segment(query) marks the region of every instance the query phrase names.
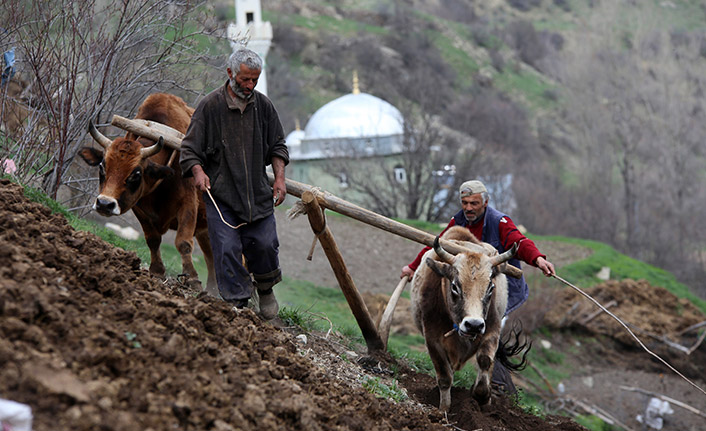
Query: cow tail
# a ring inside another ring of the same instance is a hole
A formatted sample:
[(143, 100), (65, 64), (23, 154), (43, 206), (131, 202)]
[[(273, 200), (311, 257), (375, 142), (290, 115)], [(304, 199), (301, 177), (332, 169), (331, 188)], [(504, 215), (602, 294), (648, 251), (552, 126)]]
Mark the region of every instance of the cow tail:
[[(496, 360), (503, 364), (507, 369), (514, 371), (520, 371), (526, 368), (527, 364), (527, 356), (531, 348), (532, 342), (527, 337), (522, 337), (522, 328), (521, 322), (516, 320), (513, 324), (513, 326), (500, 341), (498, 349), (496, 353)], [(521, 359), (517, 362), (510, 359), (521, 354)], [(526, 341), (522, 341), (521, 337)]]

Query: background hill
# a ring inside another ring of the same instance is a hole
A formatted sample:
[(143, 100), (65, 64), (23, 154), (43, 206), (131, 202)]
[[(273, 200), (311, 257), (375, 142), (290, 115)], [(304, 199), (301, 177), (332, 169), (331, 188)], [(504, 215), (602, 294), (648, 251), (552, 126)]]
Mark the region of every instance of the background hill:
[[(297, 119), (302, 125), (323, 104), (351, 91), (353, 70), (358, 72), (363, 90), (395, 104), (415, 126), (435, 124), (443, 152), (438, 165), (455, 163), (458, 183), (470, 177), (512, 174), (517, 207), (512, 216), (532, 232), (587, 238), (609, 243), (628, 255), (670, 270), (704, 296), (704, 234), (689, 228), (694, 214), (705, 213), (703, 161), (706, 114), (703, 104), (706, 70), (706, 35), (702, 25), (706, 12), (699, 1), (660, 2), (543, 0), (469, 1), (391, 1), (373, 2), (312, 0), (287, 2), (263, 1), (264, 17), (274, 25), (274, 43), (268, 58), (270, 95), (277, 104), (287, 130), (293, 130)], [(442, 222), (456, 206), (452, 198), (447, 210), (436, 214)], [(416, 192), (410, 188), (402, 192), (411, 203)]]

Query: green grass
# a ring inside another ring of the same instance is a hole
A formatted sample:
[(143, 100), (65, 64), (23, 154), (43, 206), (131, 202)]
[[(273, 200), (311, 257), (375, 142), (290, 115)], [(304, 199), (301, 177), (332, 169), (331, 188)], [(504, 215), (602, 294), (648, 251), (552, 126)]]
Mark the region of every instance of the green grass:
[(385, 35), (389, 32), (386, 28), (372, 25), (349, 19), (339, 18), (323, 15), (307, 17), (299, 15), (288, 15), (286, 16), (275, 13), (268, 13), (264, 15), (266, 19), (271, 19), (274, 24), (285, 20), (293, 25), (293, 26), (317, 31), (319, 33), (332, 33), (343, 36), (353, 36), (359, 33), (369, 33), (381, 35)]
[[(275, 286), (276, 295), (281, 306), (297, 309), (302, 313), (308, 313), (314, 320), (311, 326), (313, 329), (327, 331), (332, 328), (342, 334), (350, 335), (357, 339), (362, 340), (362, 335), (354, 317), (346, 301), (344, 296), (340, 290), (316, 286), (310, 282), (295, 280), (285, 276), (282, 282)], [(331, 324), (327, 319), (327, 318), (331, 320)]]
[(595, 416), (589, 415), (580, 415), (574, 418), (576, 422), (585, 427), (591, 430), (596, 431), (606, 431), (619, 430), (623, 428), (617, 428), (605, 422), (599, 418)]
[(388, 399), (398, 403), (408, 398), (404, 390), (399, 387), (396, 380), (393, 381), (391, 386), (386, 385), (379, 377), (375, 377), (365, 376), (362, 385), (367, 391), (379, 398)]
[(473, 77), (480, 67), (477, 62), (473, 59), (464, 51), (454, 46), (453, 41), (441, 33), (435, 32), (429, 32), (428, 36), (433, 42), (439, 51), (444, 61), (448, 63), (456, 73), (457, 88), (470, 88), (473, 82)]
[(436, 235), (440, 233), (446, 225), (446, 223), (442, 224), (424, 221), (419, 220), (397, 219), (393, 219), (399, 222), (418, 229)]
[(527, 70), (522, 69), (516, 72), (512, 70), (512, 67), (506, 67), (503, 73), (494, 75), (494, 82), (496, 87), (506, 93), (510, 94), (519, 95), (533, 111), (540, 110), (547, 110), (555, 108), (557, 103), (547, 98), (546, 93), (554, 87), (543, 81), (540, 74)]

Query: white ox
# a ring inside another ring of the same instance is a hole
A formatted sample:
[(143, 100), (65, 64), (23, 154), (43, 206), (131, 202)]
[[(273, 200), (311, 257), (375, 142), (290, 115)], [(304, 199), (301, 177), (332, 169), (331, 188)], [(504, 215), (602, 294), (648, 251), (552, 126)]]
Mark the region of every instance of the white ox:
[[(415, 323), (424, 336), (428, 352), (435, 367), (440, 394), (440, 409), (447, 412), (451, 405), (451, 389), (454, 372), (459, 370), (475, 355), (478, 371), (471, 395), (482, 405), (489, 403), (491, 393), (490, 380), (500, 340), (501, 323), (507, 304), (507, 282), (505, 274), (501, 273), (502, 264), (514, 256), (516, 247), (500, 255), (488, 244), (479, 242), (466, 228), (456, 226), (448, 230), (443, 237), (478, 252), (465, 252), (454, 256), (442, 248), (437, 237), (433, 248), (423, 256), (423, 263), (416, 271), (412, 283), (412, 306)], [(504, 364), (505, 355), (499, 355)], [(508, 364), (512, 368), (516, 368), (515, 364)]]

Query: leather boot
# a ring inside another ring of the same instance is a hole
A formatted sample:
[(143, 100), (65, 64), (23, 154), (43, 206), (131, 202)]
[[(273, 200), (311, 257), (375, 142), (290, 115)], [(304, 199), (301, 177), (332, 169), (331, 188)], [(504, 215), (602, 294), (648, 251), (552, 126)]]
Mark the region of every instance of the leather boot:
[(277, 317), (279, 309), (278, 303), (272, 288), (264, 291), (258, 290), (260, 315), (267, 320), (271, 320)]

